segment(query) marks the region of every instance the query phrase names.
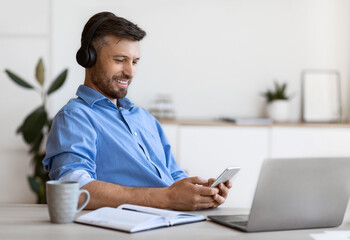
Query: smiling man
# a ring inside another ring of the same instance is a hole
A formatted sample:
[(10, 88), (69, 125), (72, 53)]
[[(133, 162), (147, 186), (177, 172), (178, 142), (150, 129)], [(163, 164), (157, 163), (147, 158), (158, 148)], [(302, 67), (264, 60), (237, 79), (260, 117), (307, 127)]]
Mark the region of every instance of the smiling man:
[(94, 209), (105, 206), (115, 207), (125, 203), (155, 207), (182, 210), (190, 210), (216, 207), (223, 203), (228, 193), (231, 183), (221, 184), (215, 188), (209, 187), (214, 179), (205, 180), (198, 177), (188, 177), (184, 171), (178, 166), (172, 154), (170, 145), (158, 121), (145, 110), (136, 106), (126, 97), (128, 88), (135, 74), (136, 66), (140, 58), (139, 41), (143, 39), (146, 33), (136, 25), (125, 19), (108, 12), (102, 12), (91, 17), (85, 26), (82, 34), (81, 47), (77, 53), (77, 62), (85, 68), (85, 82), (77, 90), (77, 98), (70, 100), (57, 114), (54, 120), (47, 143), (46, 156), (43, 163), (51, 179), (56, 179), (79, 182), (80, 186), (90, 192), (91, 198), (87, 208)]

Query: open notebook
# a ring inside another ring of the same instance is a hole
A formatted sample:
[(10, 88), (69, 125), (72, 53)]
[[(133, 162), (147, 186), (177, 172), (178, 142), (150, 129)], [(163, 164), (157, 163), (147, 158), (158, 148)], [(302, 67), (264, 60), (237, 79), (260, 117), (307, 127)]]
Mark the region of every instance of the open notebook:
[(193, 222), (202, 221), (206, 219), (204, 216), (200, 215), (190, 214), (176, 211), (153, 208), (127, 204), (125, 204), (115, 208), (105, 207), (95, 210), (76, 218), (75, 222), (109, 228), (130, 232), (136, 232), (156, 228), (188, 223)]

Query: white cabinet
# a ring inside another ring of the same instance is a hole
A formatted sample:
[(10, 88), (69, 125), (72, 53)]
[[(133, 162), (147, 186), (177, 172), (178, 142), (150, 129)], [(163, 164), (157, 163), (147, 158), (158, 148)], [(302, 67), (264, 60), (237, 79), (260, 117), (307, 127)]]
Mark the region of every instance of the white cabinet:
[(327, 127), (329, 128), (321, 127), (271, 127), (271, 157), (276, 158), (301, 157), (341, 157), (350, 156), (350, 127)]
[(162, 124), (162, 127), (170, 144), (171, 144), (171, 149), (173, 154), (176, 159), (178, 159), (177, 152), (178, 154), (177, 147), (177, 143), (179, 139), (178, 136), (178, 131), (179, 125), (175, 124)]

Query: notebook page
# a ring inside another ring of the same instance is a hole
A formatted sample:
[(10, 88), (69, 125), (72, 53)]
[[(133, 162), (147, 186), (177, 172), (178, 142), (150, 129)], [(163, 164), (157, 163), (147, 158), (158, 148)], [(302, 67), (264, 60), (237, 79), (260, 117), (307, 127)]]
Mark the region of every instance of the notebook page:
[(77, 222), (90, 224), (105, 227), (117, 229), (125, 231), (132, 232), (153, 228), (163, 226), (168, 226), (167, 221), (163, 218), (159, 216), (132, 211), (128, 211), (114, 208), (104, 207), (88, 213), (83, 215), (79, 217), (75, 220)]
[(198, 221), (205, 220), (205, 216), (192, 214), (177, 211), (154, 208), (141, 206), (128, 204), (124, 204), (120, 206), (119, 205), (118, 209), (129, 209), (135, 211), (147, 213), (164, 216), (168, 221), (170, 225), (182, 223)]

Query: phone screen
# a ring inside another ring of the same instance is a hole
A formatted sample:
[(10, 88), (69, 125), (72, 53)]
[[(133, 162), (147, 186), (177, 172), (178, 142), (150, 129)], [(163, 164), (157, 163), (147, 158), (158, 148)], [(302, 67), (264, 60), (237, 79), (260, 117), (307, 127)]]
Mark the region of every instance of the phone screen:
[(211, 186), (211, 187), (215, 187), (221, 183), (224, 183), (230, 180), (240, 169), (240, 167), (227, 167), (214, 182)]

